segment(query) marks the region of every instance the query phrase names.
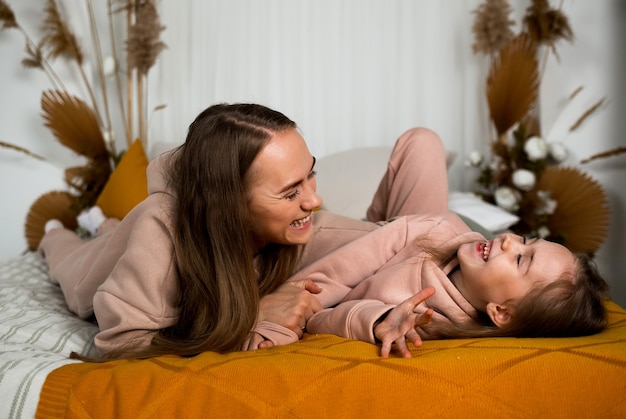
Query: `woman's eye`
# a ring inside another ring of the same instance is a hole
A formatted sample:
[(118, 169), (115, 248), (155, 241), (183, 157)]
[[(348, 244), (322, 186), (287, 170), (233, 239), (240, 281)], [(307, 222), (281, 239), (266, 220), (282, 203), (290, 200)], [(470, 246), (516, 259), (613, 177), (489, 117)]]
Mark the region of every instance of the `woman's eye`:
[(518, 267), (520, 265), (522, 256), (520, 255), (518, 255), (517, 259), (517, 263)]
[(527, 240), (527, 237), (525, 236), (523, 236), (523, 244), (526, 244)]
[(285, 196), (286, 199), (288, 200), (292, 200), (296, 199), (296, 198), (300, 193), (300, 191), (299, 190), (295, 190), (294, 192)]
[(314, 170), (313, 170), (309, 173), (308, 178), (310, 179), (316, 176), (317, 174), (318, 173)]

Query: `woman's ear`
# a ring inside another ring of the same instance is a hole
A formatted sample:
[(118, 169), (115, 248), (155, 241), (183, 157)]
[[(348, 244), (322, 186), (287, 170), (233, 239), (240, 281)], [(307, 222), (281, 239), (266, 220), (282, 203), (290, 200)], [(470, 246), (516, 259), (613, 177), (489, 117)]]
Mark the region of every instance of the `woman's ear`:
[(506, 306), (493, 303), (488, 303), (486, 307), (486, 311), (488, 315), (492, 321), (497, 327), (501, 328), (505, 326), (509, 323), (512, 318), (512, 313), (510, 309)]

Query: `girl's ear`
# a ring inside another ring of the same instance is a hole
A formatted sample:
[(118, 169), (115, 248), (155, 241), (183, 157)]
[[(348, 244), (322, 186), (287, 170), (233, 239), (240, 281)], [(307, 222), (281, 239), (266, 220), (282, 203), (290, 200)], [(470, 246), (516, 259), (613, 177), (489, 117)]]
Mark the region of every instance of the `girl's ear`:
[(510, 309), (506, 306), (493, 303), (488, 303), (486, 307), (486, 311), (488, 315), (492, 321), (496, 326), (500, 328), (505, 326), (509, 323), (512, 318), (512, 313)]

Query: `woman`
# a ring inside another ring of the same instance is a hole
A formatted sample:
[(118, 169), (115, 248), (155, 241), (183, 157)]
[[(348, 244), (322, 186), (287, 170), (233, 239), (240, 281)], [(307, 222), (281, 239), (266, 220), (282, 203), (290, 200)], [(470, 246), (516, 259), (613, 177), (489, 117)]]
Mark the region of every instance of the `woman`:
[[(167, 354), (191, 355), (210, 350), (222, 352), (257, 346), (266, 340), (262, 335), (251, 331), (277, 327), (292, 339), (300, 338), (307, 319), (322, 307), (312, 294), (321, 290), (310, 281), (285, 284), (286, 279), (298, 269), (379, 226), (325, 213), (312, 213), (322, 202), (315, 190), (314, 159), (293, 122), (279, 112), (254, 104), (220, 105), (208, 107), (190, 125), (185, 144), (151, 163), (148, 169), (149, 196), (120, 221), (108, 220), (100, 225), (95, 239), (84, 242), (73, 232), (51, 223), (39, 246), (48, 264), (51, 279), (59, 283), (71, 310), (83, 318), (95, 316), (100, 329), (94, 342), (104, 358), (145, 357)], [(387, 212), (389, 216), (428, 211), (431, 206), (447, 205), (447, 182), (444, 165), (438, 165), (446, 157), (440, 141), (430, 130), (410, 130), (399, 140), (390, 160), (390, 170), (374, 201), (378, 213)], [(439, 184), (438, 195), (424, 201), (418, 194), (408, 198), (402, 183), (407, 176), (414, 185), (407, 192), (426, 191), (426, 185)], [(404, 164), (405, 160), (425, 155), (426, 149), (432, 159), (421, 164)]]

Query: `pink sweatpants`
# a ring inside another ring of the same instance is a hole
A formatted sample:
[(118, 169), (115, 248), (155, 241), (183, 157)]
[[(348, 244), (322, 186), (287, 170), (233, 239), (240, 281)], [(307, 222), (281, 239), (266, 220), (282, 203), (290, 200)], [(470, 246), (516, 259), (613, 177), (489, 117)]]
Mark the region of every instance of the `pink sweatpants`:
[(438, 135), (429, 129), (423, 128), (414, 128), (407, 131), (397, 140), (390, 157), (387, 170), (382, 179), (367, 211), (367, 220), (375, 222), (387, 220), (397, 216), (424, 213), (443, 212), (448, 210), (448, 184), (446, 162), (446, 152)]

